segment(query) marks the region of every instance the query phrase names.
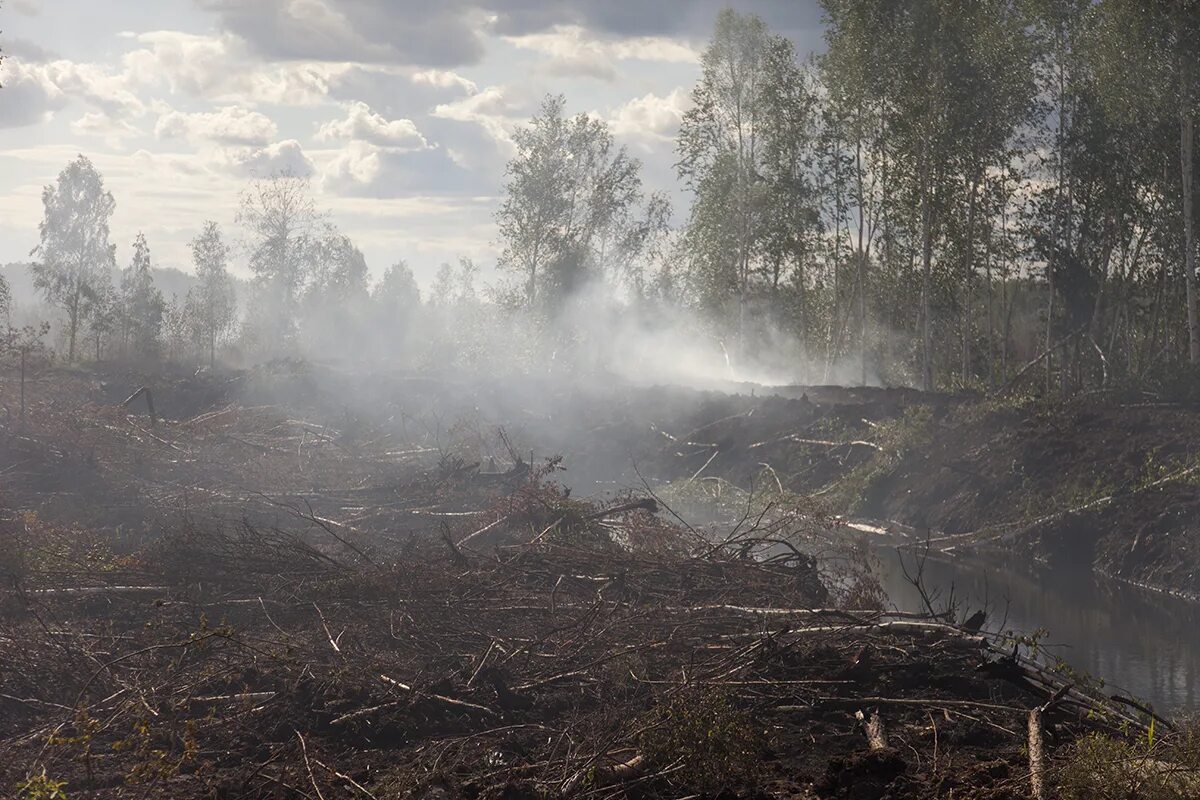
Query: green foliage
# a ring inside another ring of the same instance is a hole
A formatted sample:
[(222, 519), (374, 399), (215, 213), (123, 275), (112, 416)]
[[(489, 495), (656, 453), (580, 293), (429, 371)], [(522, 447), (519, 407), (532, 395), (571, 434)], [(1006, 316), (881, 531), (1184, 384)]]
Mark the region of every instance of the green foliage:
[(0, 275), (0, 326), (4, 326), (9, 323), (12, 306), (12, 298), (10, 286), (4, 276)]
[[(495, 215), (504, 248), (499, 264), (517, 275), (523, 284), (524, 304), (536, 310), (559, 311), (567, 297), (605, 276), (619, 284), (648, 251), (668, 219), (663, 197), (643, 197), (640, 162), (616, 143), (606, 121), (583, 114), (567, 117), (563, 96), (548, 96), (529, 124), (512, 135), (518, 153), (506, 166), (503, 203)], [(640, 274), (632, 280), (640, 286)]]
[(143, 357), (156, 355), (159, 350), (165, 304), (161, 291), (154, 284), (150, 251), (145, 236), (139, 233), (135, 240), (133, 257), (130, 265), (122, 274), (121, 295), (123, 339), (131, 354)]
[(67, 317), (68, 361), (74, 361), (78, 331), (86, 318), (87, 304), (99, 277), (115, 267), (115, 245), (109, 244), (109, 221), (115, 208), (115, 199), (104, 187), (103, 179), (89, 159), (81, 155), (60, 172), (55, 184), (44, 188), (43, 195), (44, 217), (39, 227), (40, 243), (34, 252), (39, 259), (32, 269), (35, 284), (48, 302), (62, 310)]
[(792, 42), (770, 31), (760, 18), (726, 9), (718, 15), (712, 40), (701, 57), (702, 77), (692, 91), (693, 106), (683, 117), (678, 140), (678, 175), (696, 195), (684, 235), (689, 293), (726, 329), (736, 331), (743, 347), (758, 308), (771, 312), (770, 303), (785, 287), (789, 272), (799, 267), (811, 249), (817, 221), (816, 200), (807, 164), (815, 98), (798, 64)]
[(1186, 725), (1181, 731), (1164, 735), (1161, 730), (1151, 734), (1132, 738), (1118, 738), (1097, 734), (1089, 734), (1070, 745), (1055, 760), (1053, 775), (1061, 800), (1188, 800), (1200, 795), (1200, 729), (1194, 723)]
[(66, 782), (54, 780), (48, 777), (44, 768), (41, 773), (30, 777), (18, 783), (16, 787), (16, 800), (69, 800), (67, 793), (65, 792)]
[(229, 247), (224, 243), (218, 224), (212, 221), (206, 221), (201, 232), (190, 244), (199, 285), (189, 290), (185, 303), (188, 319), (191, 323), (192, 335), (202, 352), (206, 350), (211, 364), (215, 361), (215, 352), (218, 342), (229, 334), (236, 321), (236, 294), (228, 269)]
[(874, 486), (892, 472), (911, 449), (927, 443), (933, 434), (934, 421), (932, 407), (925, 405), (914, 405), (905, 410), (904, 414), (898, 418), (879, 423), (874, 429), (872, 439), (878, 448), (874, 456), (853, 470), (838, 482), (829, 494), (829, 502), (833, 508), (850, 512), (859, 510)]
[(639, 746), (644, 756), (661, 769), (679, 765), (676, 782), (695, 790), (716, 795), (724, 789), (739, 789), (754, 781), (755, 770), (763, 745), (763, 738), (748, 712), (733, 705), (730, 697), (719, 689), (689, 687), (679, 691), (656, 709), (647, 729), (640, 736)]

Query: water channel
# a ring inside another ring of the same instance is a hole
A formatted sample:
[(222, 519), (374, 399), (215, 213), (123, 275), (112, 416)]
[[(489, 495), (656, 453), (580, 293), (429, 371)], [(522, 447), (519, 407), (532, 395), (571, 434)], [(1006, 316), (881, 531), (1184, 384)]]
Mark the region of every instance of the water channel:
[[(1048, 651), (1094, 676), (1104, 678), (1108, 690), (1121, 691), (1148, 702), (1158, 711), (1173, 715), (1193, 714), (1200, 706), (1200, 604), (1083, 572), (1063, 574), (1000, 555), (987, 559), (925, 560), (922, 583), (945, 594), (951, 587), (967, 612), (986, 606), (989, 614), (987, 628), (1029, 633), (1043, 627), (1048, 632), (1042, 642)], [(925, 610), (919, 592), (906, 578), (897, 551), (883, 548), (876, 551), (880, 581), (897, 610), (917, 612)], [(912, 575), (915, 565), (914, 556), (906, 553), (904, 563)]]

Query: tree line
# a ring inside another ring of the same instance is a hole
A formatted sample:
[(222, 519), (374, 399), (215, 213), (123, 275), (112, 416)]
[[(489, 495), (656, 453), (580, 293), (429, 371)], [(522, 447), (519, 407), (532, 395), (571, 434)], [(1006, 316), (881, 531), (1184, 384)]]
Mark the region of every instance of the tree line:
[(1200, 0), (972, 0), (824, 0), (826, 52), (801, 60), (793, 43), (752, 14), (720, 12), (675, 143), (675, 169), (690, 206), (675, 213), (665, 194), (645, 190), (641, 165), (597, 117), (567, 114), (565, 98), (549, 96), (528, 124), (516, 132), (496, 220), (503, 281), (477, 291), (475, 264), (445, 265), (424, 305), (411, 272), (401, 261), (372, 288), (362, 252), (318, 210), (306, 181), (286, 174), (251, 182), (238, 214), (254, 312), (238, 320), (228, 266), (231, 251), (216, 223), (206, 223), (191, 246), (199, 285), (181, 302), (167, 304), (152, 286), (149, 245), (140, 236), (118, 286), (107, 225), (114, 204), (93, 166), (81, 156), (45, 191), (36, 285), (63, 314), (68, 359), (77, 358), (86, 335), (96, 355), (158, 353), (169, 339), (212, 361), (222, 343), (279, 352), (358, 340), (385, 354), (406, 336), (447, 357), (484, 347), (479, 331), (508, 339), (573, 338), (582, 297), (617, 298), (630, 316), (687, 315), (736, 362), (754, 361), (787, 340), (801, 377), (997, 391), (1019, 384), (1049, 393), (1176, 383), (1200, 368), (1200, 322), (1197, 318), (1193, 139), (1200, 54)]
[[(635, 300), (685, 304), (700, 311), (718, 334), (745, 358), (774, 345), (780, 331), (798, 340), (817, 377), (850, 362), (863, 383), (873, 377), (925, 387), (999, 389), (1021, 377), (1052, 393), (1175, 380), (1200, 364), (1200, 324), (1197, 320), (1193, 132), (1197, 111), (1196, 70), (1200, 47), (1200, 3), (1188, 0), (1144, 4), (1135, 0), (824, 0), (827, 50), (803, 62), (791, 42), (756, 17), (727, 10), (720, 13), (676, 141), (677, 172), (691, 199), (681, 229), (665, 233), (653, 198), (640, 197), (636, 168), (594, 119), (563, 120), (560, 99), (552, 98), (519, 138), (499, 218), (506, 248), (501, 262), (525, 278), (524, 303), (534, 308), (554, 302), (554, 291), (598, 272), (623, 281)], [(657, 264), (651, 280), (642, 270), (649, 260)]]

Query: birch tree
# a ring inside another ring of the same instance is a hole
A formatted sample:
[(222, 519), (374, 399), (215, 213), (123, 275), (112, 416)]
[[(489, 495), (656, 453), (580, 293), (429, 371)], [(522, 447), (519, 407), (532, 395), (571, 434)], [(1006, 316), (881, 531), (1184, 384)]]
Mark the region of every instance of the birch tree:
[(245, 235), (244, 246), (260, 304), (254, 323), (265, 340), (262, 344), (268, 347), (290, 347), (295, 343), (301, 295), (310, 273), (314, 250), (325, 227), (325, 216), (317, 210), (308, 180), (289, 173), (281, 173), (271, 177), (255, 180), (243, 194), (237, 219)]
[(524, 299), (527, 307), (554, 310), (567, 297), (591, 280), (602, 275), (606, 259), (605, 244), (625, 239), (624, 228), (642, 202), (640, 162), (615, 142), (606, 122), (583, 114), (567, 118), (563, 96), (549, 96), (529, 125), (513, 133), (517, 154), (507, 165), (504, 198), (496, 217), (504, 249), (500, 261), (501, 266), (518, 274), (524, 285)]
[(1105, 0), (1096, 7), (1098, 22), (1092, 61), (1097, 74), (1097, 83), (1111, 113), (1120, 119), (1135, 120), (1144, 125), (1157, 120), (1173, 120), (1178, 132), (1178, 153), (1176, 161), (1178, 192), (1178, 222), (1182, 251), (1180, 259), (1185, 288), (1188, 361), (1194, 366), (1200, 366), (1200, 312), (1196, 281), (1196, 211), (1194, 199), (1196, 181), (1194, 153), (1195, 126), (1200, 107), (1200, 92), (1197, 87), (1200, 58), (1200, 0), (1164, 0), (1148, 4), (1131, 0)]
[(218, 342), (228, 335), (236, 322), (236, 293), (232, 279), (228, 271), (229, 246), (224, 242), (218, 224), (213, 221), (206, 221), (202, 231), (190, 244), (198, 285), (189, 290), (185, 305), (188, 309), (190, 318), (197, 327), (202, 346), (207, 353), (210, 367), (215, 366), (215, 352)]
[(790, 40), (771, 32), (761, 18), (727, 9), (719, 13), (711, 41), (701, 57), (701, 77), (692, 92), (692, 107), (684, 116), (677, 141), (678, 175), (694, 196), (685, 236), (691, 262), (689, 269), (692, 285), (702, 304), (732, 323), (740, 339), (745, 338), (748, 306), (756, 282), (762, 281), (771, 295), (781, 287), (784, 275), (781, 259), (794, 255), (798, 239), (780, 233), (803, 234), (807, 203), (802, 158), (809, 100)]
[(135, 239), (131, 264), (122, 272), (121, 291), (124, 319), (124, 338), (130, 351), (135, 355), (144, 357), (158, 355), (165, 303), (163, 296), (154, 283), (150, 250), (144, 234), (139, 233)]
[(35, 285), (48, 302), (65, 312), (68, 343), (67, 362), (74, 362), (78, 334), (85, 319), (87, 300), (92, 293), (99, 275), (115, 268), (115, 245), (109, 243), (109, 223), (116, 204), (113, 197), (104, 187), (103, 179), (89, 159), (80, 155), (60, 173), (55, 184), (45, 187), (43, 194), (44, 217), (39, 227), (40, 243), (32, 252), (38, 259), (32, 269)]

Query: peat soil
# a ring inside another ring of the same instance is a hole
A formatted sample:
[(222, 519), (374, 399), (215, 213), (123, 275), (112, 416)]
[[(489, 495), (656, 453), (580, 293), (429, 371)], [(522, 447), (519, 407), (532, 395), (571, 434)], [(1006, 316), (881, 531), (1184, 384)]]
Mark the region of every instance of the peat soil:
[[(26, 418), (18, 416), (14, 375), (0, 381), (0, 606), (0, 793), (32, 780), (63, 781), (70, 798), (431, 797), (1028, 797), (1026, 717), (1054, 697), (1046, 722), (1051, 756), (1086, 731), (1143, 735), (1150, 718), (1066, 677), (1038, 671), (1020, 644), (946, 619), (890, 615), (847, 549), (853, 582), (834, 585), (811, 557), (779, 543), (812, 536), (811, 517), (787, 513), (786, 497), (815, 494), (831, 508), (928, 527), (960, 546), (1002, 543), (1044, 552), (1060, 499), (1104, 515), (1106, 484), (1069, 471), (1113, 448), (1111, 432), (1080, 452), (1064, 424), (1108, 425), (1101, 410), (986, 406), (971, 398), (813, 387), (767, 396), (546, 378), (483, 380), (278, 362), (245, 372), (45, 370), (28, 385)], [(1146, 486), (1124, 500), (1144, 504), (1147, 491), (1185, 491), (1195, 420), (1183, 409), (1113, 409), (1157, 459), (1114, 459)], [(658, 496), (682, 485), (719, 492), (723, 486), (769, 487), (774, 509), (728, 530), (675, 519)], [(1020, 510), (970, 481), (1010, 481), (1009, 493), (1029, 494), (1059, 457), (1069, 496), (1046, 491)], [(139, 404), (121, 405), (140, 386), (150, 387), (158, 422)], [(864, 725), (875, 717), (887, 733), (870, 746)], [(1156, 415), (1141, 429), (1127, 422), (1142, 413)]]

